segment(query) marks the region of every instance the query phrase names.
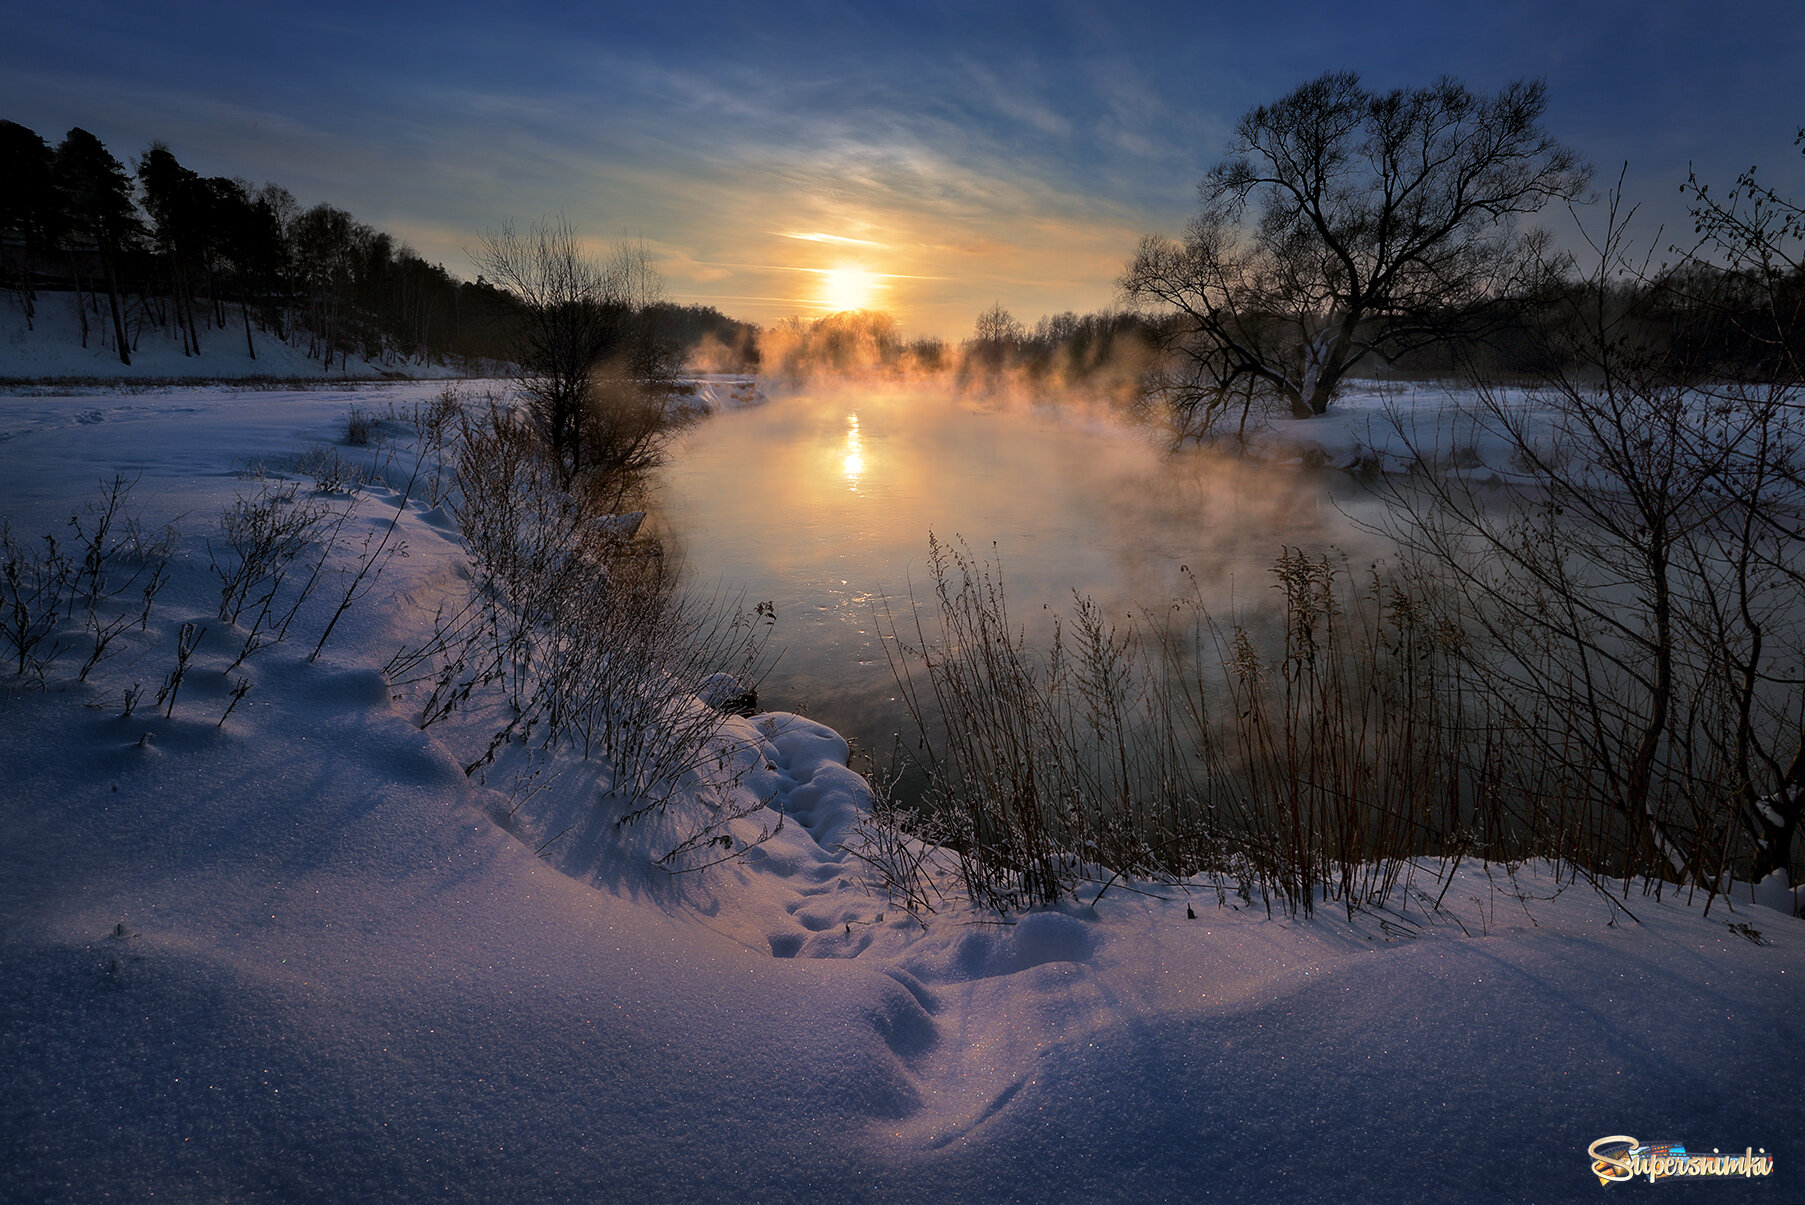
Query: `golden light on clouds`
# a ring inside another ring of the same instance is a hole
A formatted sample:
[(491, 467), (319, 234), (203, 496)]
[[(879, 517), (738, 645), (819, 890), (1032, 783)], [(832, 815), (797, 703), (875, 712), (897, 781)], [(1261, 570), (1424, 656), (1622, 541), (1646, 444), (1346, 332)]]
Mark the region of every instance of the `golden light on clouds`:
[(830, 313), (880, 308), (889, 278), (889, 274), (872, 271), (861, 262), (844, 259), (824, 259), (835, 248), (859, 248), (862, 260), (867, 252), (884, 251), (885, 245), (874, 240), (818, 231), (784, 232), (782, 238), (816, 245), (820, 250), (814, 264), (799, 266), (798, 270), (815, 277), (815, 288), (812, 296), (797, 299), (805, 307)]
[(818, 232), (808, 233), (787, 233), (783, 237), (809, 242), (856, 246), (874, 247), (880, 245), (869, 240), (855, 238)]
[[(928, 335), (954, 341), (970, 337), (977, 315), (998, 301), (1026, 324), (1042, 313), (1109, 308), (1126, 247), (1132, 249), (1141, 231), (1087, 214), (1077, 217), (1038, 194), (1013, 198), (982, 190), (981, 201), (951, 212), (933, 199), (887, 193), (876, 202), (832, 198), (826, 183), (799, 201), (792, 190), (778, 200), (741, 189), (728, 207), (733, 219), (710, 229), (714, 242), (691, 248), (674, 239), (666, 262), (672, 300), (713, 305), (734, 317), (769, 327), (791, 318), (812, 320), (847, 310), (888, 313), (906, 338)], [(1049, 212), (1030, 220), (1023, 216), (1030, 203)]]

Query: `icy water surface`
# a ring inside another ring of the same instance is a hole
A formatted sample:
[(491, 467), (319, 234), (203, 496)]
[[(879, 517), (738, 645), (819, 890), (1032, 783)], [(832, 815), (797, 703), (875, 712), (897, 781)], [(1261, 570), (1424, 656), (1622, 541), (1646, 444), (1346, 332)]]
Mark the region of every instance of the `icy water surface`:
[(962, 537), (974, 553), (1001, 563), (1012, 617), (1034, 639), (1052, 610), (1069, 614), (1074, 590), (1094, 596), (1118, 615), (1167, 604), (1188, 588), (1181, 566), (1194, 573), (1213, 614), (1223, 620), (1271, 609), (1277, 600), (1269, 567), (1283, 545), (1345, 550), (1359, 567), (1376, 554), (1378, 543), (1352, 520), (1373, 505), (1345, 475), (1162, 450), (1146, 434), (1085, 414), (912, 392), (847, 389), (776, 395), (770, 404), (708, 418), (685, 438), (665, 472), (662, 493), (670, 532), (703, 583), (745, 591), (748, 602), (775, 601), (780, 659), (761, 684), (761, 707), (802, 712), (881, 752), (907, 723), (880, 640), (884, 599), (901, 619), (911, 596), (930, 603), (929, 532), (948, 543)]

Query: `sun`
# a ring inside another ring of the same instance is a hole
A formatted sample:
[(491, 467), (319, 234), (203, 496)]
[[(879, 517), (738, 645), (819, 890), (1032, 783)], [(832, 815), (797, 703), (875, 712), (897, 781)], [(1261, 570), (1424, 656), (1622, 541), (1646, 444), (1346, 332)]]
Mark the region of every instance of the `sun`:
[(820, 301), (830, 312), (868, 309), (882, 286), (879, 275), (860, 267), (844, 266), (821, 271)]

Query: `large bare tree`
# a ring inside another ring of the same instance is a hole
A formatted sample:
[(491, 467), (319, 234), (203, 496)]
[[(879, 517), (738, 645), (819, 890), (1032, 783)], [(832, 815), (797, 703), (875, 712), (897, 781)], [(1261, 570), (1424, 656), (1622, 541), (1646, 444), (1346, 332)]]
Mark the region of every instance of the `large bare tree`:
[(1537, 233), (1518, 231), (1517, 220), (1556, 199), (1577, 199), (1589, 186), (1588, 166), (1542, 130), (1546, 93), (1542, 83), (1518, 81), (1493, 96), (1478, 95), (1450, 77), (1423, 88), (1373, 92), (1354, 73), (1328, 73), (1241, 118), (1227, 152), (1200, 184), (1202, 207), (1182, 241), (1147, 235), (1119, 283), (1130, 303), (1167, 314), (1168, 341), (1176, 356), (1167, 391), (1182, 415), (1205, 421), (1235, 396), (1279, 398), (1299, 419), (1324, 414), (1345, 374), (1370, 355), (1390, 359), (1461, 331), (1539, 262)]

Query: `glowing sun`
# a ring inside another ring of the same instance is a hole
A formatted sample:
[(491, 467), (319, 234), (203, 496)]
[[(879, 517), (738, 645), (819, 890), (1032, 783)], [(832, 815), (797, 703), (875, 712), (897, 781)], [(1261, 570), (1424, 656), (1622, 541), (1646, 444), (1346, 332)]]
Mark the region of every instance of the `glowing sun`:
[(831, 312), (868, 309), (882, 286), (878, 275), (859, 267), (838, 267), (821, 272), (820, 301)]

